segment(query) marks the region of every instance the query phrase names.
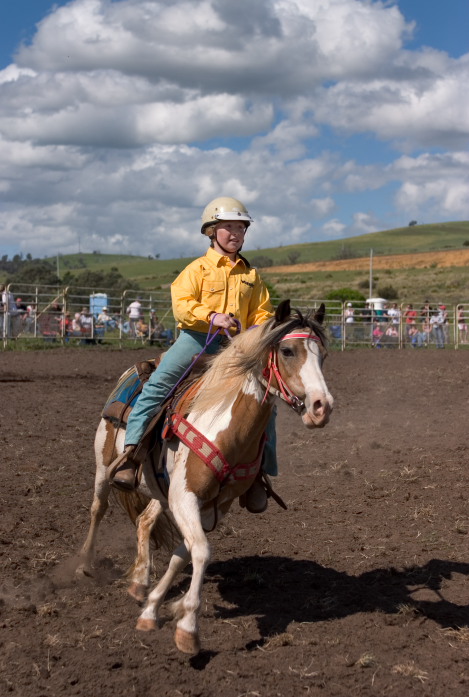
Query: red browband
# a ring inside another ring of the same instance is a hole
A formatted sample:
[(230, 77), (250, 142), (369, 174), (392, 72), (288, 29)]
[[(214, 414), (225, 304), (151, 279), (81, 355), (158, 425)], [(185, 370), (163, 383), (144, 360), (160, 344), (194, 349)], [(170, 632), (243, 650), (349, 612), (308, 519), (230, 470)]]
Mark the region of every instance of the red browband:
[(316, 342), (320, 343), (320, 339), (316, 336), (310, 333), (297, 332), (293, 332), (286, 335), (281, 339), (282, 341), (288, 339), (311, 339)]

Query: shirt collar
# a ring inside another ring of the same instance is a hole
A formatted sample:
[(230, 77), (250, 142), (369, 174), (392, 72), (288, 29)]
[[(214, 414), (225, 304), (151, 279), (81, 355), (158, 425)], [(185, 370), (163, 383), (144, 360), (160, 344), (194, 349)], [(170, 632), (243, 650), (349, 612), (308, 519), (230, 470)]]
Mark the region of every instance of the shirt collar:
[[(206, 256), (216, 265), (220, 267), (229, 264), (230, 262), (228, 257), (224, 255), (219, 254), (216, 250), (211, 247), (207, 251)], [(243, 260), (239, 256), (235, 263), (235, 265), (239, 263), (245, 265)]]

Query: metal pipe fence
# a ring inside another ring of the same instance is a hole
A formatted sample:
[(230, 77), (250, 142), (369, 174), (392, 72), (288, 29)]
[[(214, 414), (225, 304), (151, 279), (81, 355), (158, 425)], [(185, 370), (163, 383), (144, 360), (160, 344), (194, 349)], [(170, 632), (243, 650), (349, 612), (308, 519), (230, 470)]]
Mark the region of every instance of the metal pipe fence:
[[(172, 313), (170, 290), (126, 290), (120, 293), (114, 289), (99, 289), (72, 286), (61, 288), (54, 286), (11, 283), (2, 294), (0, 309), (0, 334), (3, 349), (18, 347), (23, 344), (42, 345), (50, 343), (66, 346), (90, 344), (113, 344), (120, 347), (138, 344), (170, 345), (177, 334), (176, 323)], [(395, 349), (458, 348), (469, 347), (469, 302), (449, 303), (432, 306), (427, 303), (410, 302), (366, 301), (347, 300), (343, 301), (305, 298), (293, 298), (290, 305), (304, 313), (318, 309), (322, 301), (326, 307), (326, 327), (331, 348), (342, 350), (353, 348)], [(273, 298), (273, 304), (277, 305), (281, 299)]]

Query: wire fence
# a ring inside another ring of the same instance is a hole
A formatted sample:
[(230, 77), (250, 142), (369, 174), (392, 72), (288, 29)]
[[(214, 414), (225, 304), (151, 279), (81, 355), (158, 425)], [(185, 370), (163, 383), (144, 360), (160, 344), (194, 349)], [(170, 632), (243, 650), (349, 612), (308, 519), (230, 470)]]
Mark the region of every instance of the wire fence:
[[(122, 291), (76, 287), (57, 288), (57, 286), (18, 284), (12, 283), (3, 290), (0, 307), (0, 335), (3, 349), (50, 343), (66, 346), (83, 345), (115, 345), (120, 347), (138, 344), (169, 346), (177, 335), (176, 322), (173, 315), (169, 290)], [(360, 302), (354, 300), (336, 301), (307, 298), (293, 298), (290, 305), (304, 313), (317, 310), (323, 302), (326, 307), (326, 328), (331, 348), (339, 349), (360, 348), (391, 349), (460, 348), (469, 347), (469, 302), (435, 304), (411, 302), (389, 302), (381, 298)], [(277, 305), (281, 299), (273, 298), (273, 304)]]

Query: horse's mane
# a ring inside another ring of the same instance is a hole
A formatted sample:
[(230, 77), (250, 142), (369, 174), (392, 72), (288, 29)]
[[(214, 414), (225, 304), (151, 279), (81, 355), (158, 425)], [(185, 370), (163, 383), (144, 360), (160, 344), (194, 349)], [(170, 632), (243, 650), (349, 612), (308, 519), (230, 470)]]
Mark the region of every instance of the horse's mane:
[(260, 375), (267, 362), (270, 350), (279, 343), (285, 335), (299, 329), (308, 330), (319, 338), (322, 344), (326, 346), (326, 336), (323, 328), (315, 319), (311, 311), (305, 317), (299, 310), (295, 310), (295, 314), (282, 323), (278, 323), (277, 319), (273, 317), (261, 325), (238, 335), (221, 351), (209, 361), (207, 371), (201, 379), (200, 387), (191, 405), (189, 410), (200, 412), (217, 407), (222, 408), (227, 402), (232, 401), (243, 385), (247, 377), (254, 375)]

